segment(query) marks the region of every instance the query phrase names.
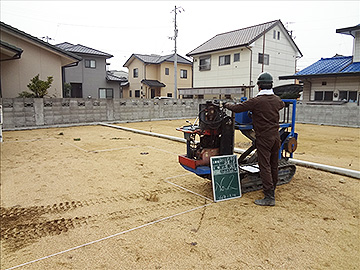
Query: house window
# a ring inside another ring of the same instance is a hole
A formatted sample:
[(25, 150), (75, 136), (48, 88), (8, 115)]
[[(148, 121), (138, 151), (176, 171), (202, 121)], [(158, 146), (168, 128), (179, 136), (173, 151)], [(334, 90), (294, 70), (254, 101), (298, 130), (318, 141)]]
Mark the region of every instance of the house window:
[(324, 96), (324, 101), (332, 101), (333, 99), (333, 91), (325, 91)]
[(273, 30), (273, 39), (281, 40), (280, 39), (280, 31)]
[(356, 102), (357, 100), (357, 91), (339, 91), (339, 100), (344, 101), (352, 102)]
[(167, 97), (172, 98), (172, 93), (167, 93)]
[(258, 62), (259, 64), (263, 64), (264, 63), (265, 65), (269, 65), (269, 56), (268, 54), (264, 54), (264, 55), (261, 53), (259, 53), (258, 56)]
[(322, 83), (323, 86), (326, 86), (327, 84), (326, 80), (325, 82), (324, 80)]
[(200, 61), (199, 70), (201, 71), (206, 70), (210, 70), (211, 68), (211, 56), (206, 56), (201, 58), (200, 57)]
[(187, 70), (185, 70), (181, 69), (180, 72), (180, 78), (187, 78)]
[(323, 91), (315, 91), (315, 99), (314, 100), (316, 101), (323, 100)]
[(96, 62), (95, 60), (85, 59), (85, 68), (96, 68)]
[(138, 68), (134, 68), (133, 71), (133, 78), (138, 78)]
[(129, 97), (132, 97), (132, 90), (129, 90)]
[(230, 55), (226, 55), (222, 56), (219, 56), (219, 66), (226, 65), (230, 65)]
[(139, 98), (140, 96), (140, 90), (135, 90), (135, 97)]
[(169, 68), (165, 68), (165, 75), (169, 75)]
[(240, 61), (240, 53), (235, 53), (234, 56), (234, 62), (236, 62)]
[(333, 91), (315, 91), (315, 101), (332, 101), (333, 99)]
[(100, 88), (99, 91), (99, 98), (105, 98), (110, 99), (114, 98), (113, 93), (113, 89), (111, 88)]

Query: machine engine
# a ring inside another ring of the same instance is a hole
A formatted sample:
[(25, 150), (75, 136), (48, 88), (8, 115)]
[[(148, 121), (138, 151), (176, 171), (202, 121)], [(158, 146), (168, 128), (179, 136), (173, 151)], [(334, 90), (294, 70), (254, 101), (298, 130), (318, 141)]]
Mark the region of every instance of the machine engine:
[[(221, 107), (218, 101), (208, 101), (204, 104), (199, 104), (199, 114), (196, 122), (193, 124), (176, 129), (185, 133), (184, 136), (187, 141), (187, 151), (185, 155), (179, 157), (180, 163), (181, 164), (194, 170), (202, 166), (210, 166), (210, 159), (212, 156), (227, 155), (233, 154), (234, 146), (234, 117), (228, 116), (225, 111), (225, 108)], [(200, 124), (196, 124), (197, 120)]]

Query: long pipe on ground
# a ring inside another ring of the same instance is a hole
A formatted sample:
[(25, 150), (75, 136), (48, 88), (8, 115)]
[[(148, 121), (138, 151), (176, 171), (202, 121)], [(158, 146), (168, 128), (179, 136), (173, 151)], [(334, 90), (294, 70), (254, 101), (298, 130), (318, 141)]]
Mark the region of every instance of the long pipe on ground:
[[(360, 171), (353, 170), (327, 165), (311, 162), (294, 159), (289, 160), (294, 164), (298, 165), (311, 168), (333, 173), (360, 179)], [(151, 132), (125, 127), (100, 122), (99, 125), (115, 128), (136, 133), (146, 135), (162, 138), (170, 140), (179, 142), (186, 143), (186, 139), (168, 135)], [(239, 153), (243, 153), (245, 150), (238, 148), (234, 148), (234, 152)]]

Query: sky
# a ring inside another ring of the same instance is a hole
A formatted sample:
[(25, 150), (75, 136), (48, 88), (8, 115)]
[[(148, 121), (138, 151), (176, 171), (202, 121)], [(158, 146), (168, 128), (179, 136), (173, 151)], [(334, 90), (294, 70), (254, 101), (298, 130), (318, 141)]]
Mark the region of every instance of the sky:
[(183, 56), (211, 38), (218, 34), (280, 19), (286, 28), (293, 33), (295, 42), (303, 55), (298, 61), (298, 69), (302, 69), (322, 58), (332, 57), (337, 54), (348, 56), (352, 55), (353, 43), (353, 36), (336, 33), (336, 29), (354, 26), (360, 24), (360, 1), (180, 1), (69, 1), (28, 1), (0, 0), (0, 20), (5, 23), (38, 38), (43, 38), (53, 45), (65, 42), (87, 46), (114, 55), (108, 61), (110, 70), (128, 70), (122, 66), (133, 53), (166, 55), (174, 53), (174, 41), (170, 39), (174, 34), (174, 8), (178, 6), (177, 21), (178, 34), (177, 41), (177, 53)]

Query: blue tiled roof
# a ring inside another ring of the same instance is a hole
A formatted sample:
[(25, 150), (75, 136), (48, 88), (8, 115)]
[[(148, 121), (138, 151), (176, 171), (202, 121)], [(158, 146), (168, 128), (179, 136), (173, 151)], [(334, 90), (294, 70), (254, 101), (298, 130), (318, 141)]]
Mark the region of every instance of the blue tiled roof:
[(298, 72), (294, 75), (311, 75), (326, 74), (330, 74), (343, 72), (344, 69), (352, 63), (352, 56), (340, 56), (342, 57), (322, 58), (313, 64)]
[(355, 62), (346, 67), (341, 71), (341, 73), (354, 72), (360, 72), (360, 62)]
[(310, 77), (319, 77), (350, 76), (359, 76), (360, 72), (360, 62), (352, 62), (354, 57), (350, 56), (335, 56), (331, 58), (322, 58), (318, 61), (311, 65), (298, 72), (293, 75), (280, 76), (279, 79), (281, 80), (292, 79), (296, 79)]

